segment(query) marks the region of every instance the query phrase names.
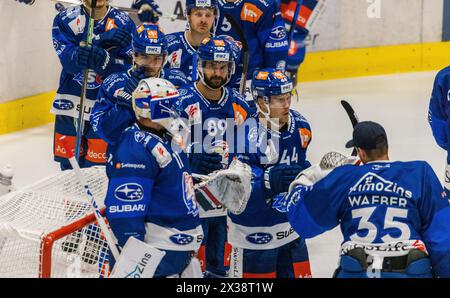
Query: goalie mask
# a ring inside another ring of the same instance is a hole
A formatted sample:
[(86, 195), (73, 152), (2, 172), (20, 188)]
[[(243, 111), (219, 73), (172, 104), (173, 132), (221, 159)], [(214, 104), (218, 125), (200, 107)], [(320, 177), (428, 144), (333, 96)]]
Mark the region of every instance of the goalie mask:
[[(218, 36), (218, 37), (205, 38), (202, 42), (197, 52), (198, 60), (197, 70), (201, 82), (211, 89), (219, 89), (229, 83), (235, 71), (235, 54), (232, 42), (226, 38)], [(227, 71), (226, 77), (220, 76), (221, 73)]]
[(276, 122), (271, 117), (270, 103), (276, 101), (283, 101), (288, 100), (290, 105), (290, 103), (292, 96), (297, 96), (296, 92), (293, 86), (291, 79), (282, 72), (273, 68), (268, 68), (259, 70), (254, 73), (251, 85), (252, 94), (255, 101), (258, 101), (258, 98), (262, 98), (266, 111), (262, 110), (259, 104), (257, 104), (258, 112), (262, 114), (266, 120), (276, 127), (278, 127), (278, 122)]
[(132, 47), (134, 54), (134, 68), (144, 68), (146, 75), (153, 77), (158, 77), (163, 66), (168, 53), (167, 46), (167, 41), (165, 35), (160, 30), (158, 26), (153, 24), (145, 23), (138, 27), (133, 31), (132, 38)]
[(148, 78), (141, 81), (133, 93), (132, 100), (133, 108), (137, 117), (148, 119), (163, 126), (179, 144), (184, 144), (184, 141), (189, 133), (189, 128), (183, 120), (175, 110), (175, 106), (176, 102), (179, 98), (179, 92), (172, 83), (164, 79), (158, 78)]

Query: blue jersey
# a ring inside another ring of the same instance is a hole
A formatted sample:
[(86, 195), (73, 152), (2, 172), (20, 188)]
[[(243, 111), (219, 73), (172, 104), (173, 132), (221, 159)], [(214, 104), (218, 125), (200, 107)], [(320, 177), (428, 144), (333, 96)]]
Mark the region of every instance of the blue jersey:
[[(208, 152), (212, 151), (222, 155), (222, 163), (225, 167), (231, 162), (234, 155), (234, 144), (236, 137), (237, 127), (247, 119), (255, 115), (256, 110), (249, 107), (245, 99), (233, 89), (226, 87), (222, 88), (223, 92), (221, 99), (217, 101), (211, 101), (205, 98), (198, 89), (195, 82), (179, 89), (180, 95), (180, 99), (177, 105), (177, 109), (181, 116), (188, 119), (191, 131), (190, 146), (192, 148), (198, 144), (203, 144), (201, 151), (196, 153)], [(202, 213), (202, 217), (210, 215), (217, 216), (215, 212), (209, 212), (208, 215)], [(217, 214), (226, 214), (222, 208)], [(194, 173), (198, 169), (191, 169)]]
[[(96, 102), (94, 105), (90, 118), (93, 130), (105, 141), (109, 144), (114, 144), (118, 139), (124, 130), (135, 123), (136, 119), (134, 111), (117, 103), (117, 97), (123, 90), (130, 76), (130, 72), (128, 71), (113, 74), (106, 78), (101, 86)], [(166, 70), (162, 70), (159, 76), (171, 82), (176, 86), (186, 85), (187, 81), (186, 77), (179, 71), (170, 69)]]
[(106, 172), (109, 179), (107, 194), (105, 199), (106, 211), (106, 216), (120, 246), (124, 246), (130, 235), (153, 246), (160, 249), (179, 251), (197, 250), (201, 243), (203, 236), (199, 218), (193, 183), (186, 154), (179, 149), (168, 137), (142, 130), (136, 124), (124, 131), (116, 145), (108, 147), (109, 158), (106, 167)]
[(184, 73), (190, 83), (197, 81), (196, 53), (197, 49), (190, 45), (187, 39), (184, 31), (180, 32), (173, 33), (165, 35), (168, 43), (168, 56), (166, 64), (164, 69), (175, 69), (179, 70)]
[[(232, 27), (230, 22), (225, 18), (225, 14), (230, 14), (239, 24), (242, 29), (249, 47), (249, 54), (250, 58), (247, 79), (251, 79), (252, 75), (256, 68), (264, 68), (271, 67), (283, 70), (285, 69), (288, 52), (288, 40), (284, 25), (279, 9), (279, 5), (276, 0), (239, 0), (234, 3), (218, 0), (220, 12), (218, 24), (216, 31), (216, 36), (225, 35), (230, 36), (240, 42), (239, 36)], [(242, 54), (241, 60), (238, 64), (236, 73), (242, 73)]]
[(449, 119), (450, 111), (450, 66), (439, 72), (436, 76), (434, 83), (431, 99), (430, 99), (428, 120), (432, 130), (435, 139), (438, 145), (447, 151), (450, 151), (449, 137), (450, 133), (450, 117)]
[[(80, 98), (83, 79), (83, 70), (76, 64), (77, 57), (76, 53), (80, 43), (86, 40), (88, 18), (84, 6), (75, 6), (68, 8), (57, 15), (54, 20), (52, 32), (53, 40), (53, 45), (62, 65), (62, 69), (58, 88), (56, 98), (52, 106), (51, 112), (58, 115), (64, 115), (77, 118), (80, 107)], [(108, 50), (112, 63), (102, 75), (90, 71), (87, 82), (87, 86), (85, 106), (85, 120), (89, 120), (90, 113), (103, 79), (110, 74), (121, 71), (125, 71), (131, 67), (131, 46), (126, 48), (120, 48), (116, 47)], [(119, 28), (127, 31), (131, 34), (135, 27), (133, 22), (126, 13), (109, 6), (106, 14), (103, 19), (94, 22), (94, 36), (98, 35), (114, 28)]]
[(252, 188), (251, 196), (244, 212), (239, 215), (229, 214), (229, 242), (238, 247), (250, 249), (270, 249), (279, 247), (298, 238), (288, 221), (286, 214), (281, 213), (272, 208), (270, 204), (271, 199), (266, 193), (263, 176), (264, 170), (271, 166), (279, 164), (291, 165), (296, 164), (306, 168), (311, 165), (306, 159), (306, 152), (312, 138), (310, 125), (304, 117), (296, 111), (291, 110), (288, 126), (279, 132), (271, 130), (258, 121), (257, 126), (251, 127), (247, 138), (248, 142), (246, 152), (237, 156), (240, 160), (251, 165), (253, 173)]
[(294, 230), (302, 237), (311, 238), (340, 225), (343, 236), (342, 254), (358, 245), (369, 248), (374, 251), (394, 256), (406, 254), (410, 249), (415, 248), (429, 253), (435, 273), (440, 276), (450, 277), (450, 203), (438, 179), (429, 164), (423, 161), (401, 162), (380, 161), (359, 166), (349, 165), (336, 168), (329, 175), (310, 187), (298, 186), (297, 191), (290, 194), (292, 204), (288, 209), (288, 217)]

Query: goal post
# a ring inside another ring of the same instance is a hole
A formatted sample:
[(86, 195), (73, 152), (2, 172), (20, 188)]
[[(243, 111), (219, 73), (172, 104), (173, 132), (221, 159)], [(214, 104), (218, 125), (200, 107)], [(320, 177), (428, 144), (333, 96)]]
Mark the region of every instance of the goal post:
[[(107, 276), (109, 271), (108, 245), (98, 225), (89, 201), (86, 197), (84, 187), (79, 183), (74, 171), (63, 171), (54, 176), (47, 178), (21, 190), (16, 191), (0, 197), (0, 265), (0, 277), (96, 277)], [(104, 212), (104, 206), (103, 202), (106, 194), (108, 182), (104, 166), (81, 169), (93, 194), (101, 203), (99, 207)]]

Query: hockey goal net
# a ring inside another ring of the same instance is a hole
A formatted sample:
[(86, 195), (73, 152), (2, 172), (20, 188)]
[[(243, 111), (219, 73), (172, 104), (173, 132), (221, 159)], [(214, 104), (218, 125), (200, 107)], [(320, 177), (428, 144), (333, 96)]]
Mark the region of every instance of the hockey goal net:
[[(0, 277), (100, 277), (108, 274), (108, 248), (103, 236), (97, 224), (88, 199), (85, 195), (84, 190), (73, 171), (64, 171), (24, 189), (12, 192), (0, 198)], [(107, 188), (107, 179), (104, 167), (95, 167), (82, 170), (93, 194), (99, 202), (103, 202)], [(101, 204), (101, 210), (105, 206)]]

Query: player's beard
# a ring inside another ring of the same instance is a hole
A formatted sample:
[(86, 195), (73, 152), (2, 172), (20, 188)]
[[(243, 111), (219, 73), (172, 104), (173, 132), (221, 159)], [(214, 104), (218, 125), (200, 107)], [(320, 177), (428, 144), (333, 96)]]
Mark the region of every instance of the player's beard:
[(214, 89), (218, 89), (226, 84), (227, 80), (227, 78), (220, 77), (218, 76), (214, 76), (210, 78), (208, 78), (205, 76), (204, 80), (207, 86)]

